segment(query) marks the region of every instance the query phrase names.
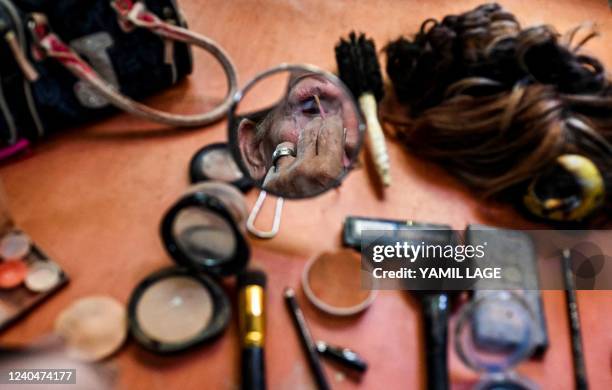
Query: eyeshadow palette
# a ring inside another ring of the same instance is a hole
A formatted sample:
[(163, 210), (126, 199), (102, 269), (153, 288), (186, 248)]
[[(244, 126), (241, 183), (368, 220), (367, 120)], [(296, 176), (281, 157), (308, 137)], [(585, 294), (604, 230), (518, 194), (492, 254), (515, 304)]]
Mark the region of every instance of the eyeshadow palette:
[(43, 252), (35, 244), (26, 234), (13, 228), (0, 239), (0, 291), (0, 333), (28, 313), (39, 304), (67, 284), (68, 278), (65, 272)]

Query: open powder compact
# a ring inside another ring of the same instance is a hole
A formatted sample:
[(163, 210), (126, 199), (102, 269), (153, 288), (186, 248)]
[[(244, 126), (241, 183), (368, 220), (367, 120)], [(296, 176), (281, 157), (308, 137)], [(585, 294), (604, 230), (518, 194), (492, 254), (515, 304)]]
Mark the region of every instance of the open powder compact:
[(246, 192), (252, 188), (254, 184), (251, 179), (245, 176), (238, 166), (233, 157), (227, 143), (213, 143), (205, 146), (196, 152), (191, 161), (189, 172), (191, 183), (195, 183), (214, 180), (227, 183), (235, 186), (243, 192)]
[(166, 268), (149, 275), (136, 287), (129, 301), (128, 312), (131, 333), (140, 344), (149, 350), (159, 353), (169, 353), (182, 351), (208, 341), (221, 334), (228, 325), (231, 315), (231, 303), (220, 284), (220, 278), (237, 274), (246, 267), (250, 254), (243, 230), (247, 214), (247, 208), (241, 193), (234, 187), (228, 184), (211, 181), (194, 186), (168, 210), (161, 223), (161, 235), (165, 248), (178, 266)]
[(361, 268), (361, 259), (359, 254), (349, 248), (333, 252), (325, 252), (310, 260), (306, 265), (302, 274), (302, 287), (307, 298), (319, 309), (331, 315), (344, 316), (354, 315), (366, 309), (374, 300), (377, 294), (376, 290), (362, 287)]

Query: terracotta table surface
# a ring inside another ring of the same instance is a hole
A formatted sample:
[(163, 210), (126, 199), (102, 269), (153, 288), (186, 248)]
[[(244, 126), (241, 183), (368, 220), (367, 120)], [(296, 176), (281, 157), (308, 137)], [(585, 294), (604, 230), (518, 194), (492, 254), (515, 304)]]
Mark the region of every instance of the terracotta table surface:
[[(16, 220), (71, 276), (71, 284), (1, 336), (0, 343), (28, 343), (51, 332), (57, 313), (77, 298), (93, 294), (108, 294), (126, 303), (135, 284), (153, 270), (171, 264), (157, 235), (160, 217), (187, 187), (187, 165), (193, 153), (204, 144), (226, 139), (226, 122), (193, 131), (171, 131), (121, 114), (99, 123), (57, 134), (35, 148), (32, 154), (0, 169)], [(319, 252), (340, 247), (340, 232), (345, 215), (389, 217), (450, 224), (458, 230), (473, 222), (516, 228), (533, 226), (506, 207), (482, 204), (454, 179), (438, 167), (409, 156), (398, 145), (390, 144), (393, 184), (382, 199), (377, 196), (365, 168), (353, 172), (340, 189), (311, 200), (286, 203), (280, 235), (269, 241), (250, 240), (254, 249), (251, 262), (264, 268), (269, 275), (267, 343), (266, 347), (268, 380), (270, 389), (313, 389), (311, 376), (280, 294), (285, 285), (298, 289), (303, 263)], [(191, 28), (210, 36), (224, 46), (236, 64), (241, 84), (263, 69), (282, 62), (308, 62), (333, 71), (335, 67), (333, 47), (338, 37), (353, 29), (371, 34), (380, 46), (403, 33), (414, 33), (424, 19), (464, 11), (480, 3), (476, 1), (325, 1), (275, 0), (264, 1), (184, 0), (180, 2)], [(298, 296), (315, 337), (356, 349), (370, 362), (370, 368), (360, 382), (338, 376), (336, 367), (325, 364), (333, 388), (416, 389), (424, 387), (423, 337), (417, 303), (407, 292), (382, 292), (373, 306), (358, 318), (338, 320), (318, 313), (299, 292)], [(154, 357), (130, 341), (109, 361), (119, 367), (121, 389), (235, 389), (239, 383), (239, 351), (235, 322), (220, 340), (175, 357)], [(503, 3), (526, 25), (549, 22), (562, 31), (587, 20), (597, 22), (604, 37), (592, 41), (586, 48), (612, 69), (612, 14), (604, 0), (570, 1), (521, 0)], [(593, 389), (612, 389), (612, 292), (579, 292), (587, 370)], [(524, 363), (518, 369), (546, 389), (573, 389), (573, 375), (564, 292), (543, 292), (551, 344), (543, 360)], [(196, 112), (206, 99), (206, 91), (217, 89), (206, 66), (198, 65), (195, 73), (180, 85), (150, 100), (153, 105), (184, 112)], [(450, 365), (453, 387), (464, 388), (475, 378), (451, 350)], [(272, 205), (268, 201), (262, 223), (269, 221)], [(198, 53), (195, 63), (204, 64), (207, 57)], [(249, 206), (254, 203), (255, 190), (248, 195)]]

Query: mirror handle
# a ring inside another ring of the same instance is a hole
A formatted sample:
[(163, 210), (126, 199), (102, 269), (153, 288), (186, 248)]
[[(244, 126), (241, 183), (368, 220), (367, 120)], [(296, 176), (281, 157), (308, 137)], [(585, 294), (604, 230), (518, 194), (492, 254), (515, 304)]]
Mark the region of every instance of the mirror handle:
[(279, 230), (284, 202), (283, 197), (278, 197), (276, 201), (275, 211), (271, 230), (267, 231), (262, 231), (255, 227), (255, 222), (265, 200), (267, 196), (267, 192), (265, 190), (261, 190), (255, 204), (248, 217), (246, 225), (248, 232), (257, 237), (263, 239), (270, 239), (276, 236)]

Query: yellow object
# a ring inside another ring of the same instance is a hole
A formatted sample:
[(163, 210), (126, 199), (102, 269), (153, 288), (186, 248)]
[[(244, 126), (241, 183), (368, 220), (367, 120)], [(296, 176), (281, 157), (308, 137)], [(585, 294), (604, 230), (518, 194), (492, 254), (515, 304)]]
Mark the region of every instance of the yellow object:
[(264, 329), (265, 325), (264, 306), (264, 288), (258, 285), (249, 285), (241, 292), (239, 305), (240, 309), (240, 333), (242, 338), (241, 342), (244, 347), (264, 347)]
[(561, 198), (552, 197), (545, 199), (541, 199), (536, 193), (535, 188), (540, 177), (535, 178), (531, 183), (524, 198), (524, 203), (527, 209), (535, 215), (555, 221), (579, 221), (590, 215), (603, 204), (605, 193), (605, 186), (603, 178), (596, 165), (589, 159), (581, 155), (569, 154), (565, 154), (558, 157), (556, 161), (565, 171), (572, 175), (581, 191), (571, 197)]

